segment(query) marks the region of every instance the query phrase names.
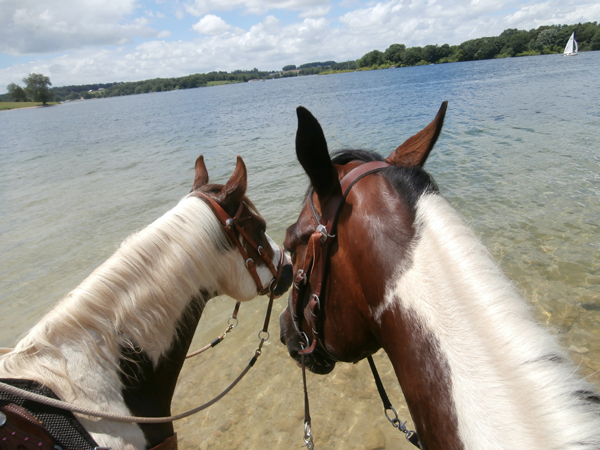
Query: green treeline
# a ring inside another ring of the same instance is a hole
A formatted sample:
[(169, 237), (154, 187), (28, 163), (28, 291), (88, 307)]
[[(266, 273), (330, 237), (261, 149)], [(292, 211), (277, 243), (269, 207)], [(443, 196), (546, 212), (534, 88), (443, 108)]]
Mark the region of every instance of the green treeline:
[(527, 56), (557, 53), (562, 53), (571, 34), (575, 32), (580, 51), (600, 50), (600, 26), (595, 22), (588, 22), (583, 24), (542, 26), (536, 29), (528, 30), (507, 29), (498, 36), (494, 37), (485, 37), (466, 41), (458, 45), (429, 45), (422, 47), (412, 47), (408, 48), (403, 44), (393, 44), (384, 51), (374, 50), (362, 56), (357, 62), (357, 68), (362, 69), (370, 69), (411, 66), (428, 64), (478, 60), (522, 56)]
[(52, 89), (55, 99), (59, 101), (96, 98), (101, 98), (148, 93), (203, 87), (212, 85), (245, 82), (271, 78), (278, 72), (264, 72), (254, 69), (250, 71), (237, 70), (231, 73), (225, 72), (212, 72), (205, 74), (196, 74), (175, 78), (162, 78), (133, 82), (127, 82), (58, 87)]
[[(282, 71), (236, 70), (230, 73), (224, 71), (190, 75), (176, 78), (162, 78), (133, 82), (125, 82), (58, 87), (54, 87), (50, 90), (56, 101), (99, 98), (186, 89), (222, 84), (247, 82), (261, 80), (319, 74), (337, 73), (346, 71), (365, 70), (432, 64), (557, 53), (562, 53), (571, 34), (575, 32), (580, 51), (600, 50), (600, 25), (596, 22), (589, 22), (581, 24), (541, 26), (536, 29), (528, 30), (507, 29), (498, 36), (469, 40), (458, 45), (427, 45), (423, 47), (407, 47), (400, 43), (390, 45), (384, 52), (377, 50), (370, 51), (355, 61), (338, 62), (332, 61), (306, 63), (297, 67), (293, 65), (286, 65)], [(16, 92), (0, 95), (0, 101), (12, 101)]]

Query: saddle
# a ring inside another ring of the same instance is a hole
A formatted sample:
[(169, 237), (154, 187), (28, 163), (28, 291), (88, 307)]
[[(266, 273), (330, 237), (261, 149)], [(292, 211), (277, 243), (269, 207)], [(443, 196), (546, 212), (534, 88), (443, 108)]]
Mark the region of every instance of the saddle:
[[(31, 401), (0, 391), (0, 450), (111, 450), (99, 446), (71, 412)], [(34, 381), (14, 379), (4, 379), (0, 381), (22, 389), (52, 398), (58, 398), (50, 389)], [(177, 438), (175, 434), (150, 450), (177, 450)]]
[(13, 403), (10, 403), (0, 407), (0, 450), (54, 450), (56, 445), (53, 438), (38, 420), (23, 408)]

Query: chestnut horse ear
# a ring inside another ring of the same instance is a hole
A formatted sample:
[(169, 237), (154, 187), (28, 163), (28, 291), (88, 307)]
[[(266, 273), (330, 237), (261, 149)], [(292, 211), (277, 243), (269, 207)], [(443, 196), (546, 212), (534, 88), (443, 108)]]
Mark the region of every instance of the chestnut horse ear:
[(386, 162), (392, 165), (409, 168), (418, 166), (422, 167), (425, 163), (429, 154), (437, 140), (442, 128), (448, 102), (444, 101), (433, 121), (421, 131), (408, 139), (386, 158)]
[(245, 194), (247, 187), (247, 172), (246, 167), (241, 157), (238, 154), (237, 159), (236, 167), (233, 173), (223, 188), (221, 192), (223, 196), (222, 200), (229, 213), (233, 215), (237, 209)]
[(193, 185), (192, 192), (199, 189), (208, 183), (209, 179), (208, 173), (204, 162), (203, 155), (200, 155), (197, 159), (195, 163), (195, 177)]
[(296, 137), (296, 153), (298, 160), (309, 177), (312, 186), (320, 199), (324, 199), (331, 195), (336, 189), (341, 189), (337, 173), (334, 167), (329, 154), (326, 141), (321, 127), (318, 121), (308, 110), (303, 107), (297, 107), (298, 127)]

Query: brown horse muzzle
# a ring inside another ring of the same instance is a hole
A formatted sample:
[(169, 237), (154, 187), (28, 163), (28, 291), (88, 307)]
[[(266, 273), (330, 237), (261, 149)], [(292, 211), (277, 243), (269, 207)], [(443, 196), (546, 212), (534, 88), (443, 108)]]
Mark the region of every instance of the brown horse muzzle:
[[(300, 364), (301, 362), (301, 356), (300, 351), (307, 345), (301, 339), (297, 332), (292, 319), (289, 307), (286, 307), (280, 315), (280, 340), (287, 347), (289, 355)], [(307, 367), (312, 373), (323, 375), (330, 373), (334, 369), (336, 362), (332, 359), (317, 345), (315, 349), (312, 353), (303, 356)]]

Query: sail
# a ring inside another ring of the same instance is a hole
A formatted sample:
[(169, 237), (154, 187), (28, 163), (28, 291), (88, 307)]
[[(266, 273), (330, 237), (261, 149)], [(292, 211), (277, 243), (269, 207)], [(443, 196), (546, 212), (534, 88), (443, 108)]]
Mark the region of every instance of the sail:
[(575, 33), (573, 32), (568, 41), (566, 46), (564, 50), (564, 55), (572, 55), (577, 54), (578, 50), (578, 46), (576, 41), (575, 38)]

